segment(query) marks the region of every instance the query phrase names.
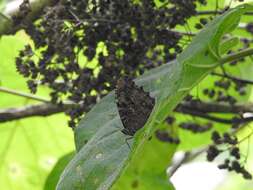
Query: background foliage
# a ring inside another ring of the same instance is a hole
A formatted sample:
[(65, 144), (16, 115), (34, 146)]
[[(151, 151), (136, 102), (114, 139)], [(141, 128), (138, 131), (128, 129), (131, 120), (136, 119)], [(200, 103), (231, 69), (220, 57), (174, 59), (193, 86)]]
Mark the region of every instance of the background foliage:
[[(59, 175), (71, 156), (70, 152), (74, 150), (73, 138), (71, 129), (67, 128), (67, 118), (62, 114), (58, 114), (50, 117), (44, 118), (38, 117), (20, 120), (1, 124), (0, 131), (1, 140), (0, 147), (0, 156), (1, 160), (0, 171), (0, 187), (4, 189), (16, 190), (27, 189), (52, 189), (58, 179)], [(22, 31), (12, 36), (3, 36), (0, 40), (0, 56), (1, 60), (0, 65), (0, 81), (2, 86), (28, 93), (25, 79), (17, 73), (14, 62), (19, 50), (23, 48), (26, 43), (33, 44), (27, 35)], [(193, 148), (210, 143), (210, 132), (199, 135), (194, 135), (190, 132), (179, 129), (180, 139), (184, 142), (180, 145), (179, 150), (190, 150)], [(7, 94), (0, 92), (0, 108), (6, 108), (26, 105), (37, 102), (20, 97)], [(233, 68), (230, 67), (226, 68), (230, 73), (238, 75), (243, 78), (252, 79), (252, 65), (252, 61), (247, 58), (245, 64), (240, 64)], [(202, 99), (207, 98), (202, 94), (202, 89), (214, 86), (213, 83), (217, 78), (209, 76), (194, 89), (191, 94)], [(230, 179), (223, 189), (233, 189), (238, 189), (238, 186), (250, 189), (252, 183), (243, 181), (235, 176), (232, 184)], [(38, 90), (38, 96), (49, 98), (49, 88), (43, 87)], [(231, 94), (244, 102), (248, 101), (252, 98), (250, 93), (245, 97), (238, 96), (238, 93), (232, 90)], [(199, 10), (209, 10), (215, 8), (215, 1), (210, 1), (208, 6), (199, 7)], [(252, 34), (247, 33), (239, 29), (233, 34), (251, 38)], [(214, 127), (220, 131), (225, 131), (228, 126), (216, 123)], [(197, 21), (195, 17), (188, 22), (192, 32), (196, 31), (193, 27)], [(189, 120), (193, 118), (178, 114), (178, 118), (177, 122)], [(242, 22), (251, 21), (251, 16), (244, 16)], [(249, 156), (248, 162), (252, 163), (252, 158)], [(132, 184), (127, 182), (120, 185), (127, 185)], [(248, 145), (243, 145), (246, 152)], [(248, 133), (242, 132), (241, 137)], [(197, 119), (200, 123), (204, 120)], [(180, 27), (178, 28), (183, 30), (186, 28)], [(188, 143), (188, 139), (191, 139), (191, 143)]]
[[(13, 190), (30, 189), (38, 190), (43, 188), (46, 179), (49, 173), (60, 157), (68, 153), (74, 149), (72, 130), (67, 127), (67, 119), (62, 113), (45, 118), (36, 117), (10, 122), (0, 124), (1, 143), (0, 148), (0, 156), (1, 160), (0, 169), (0, 188)], [(22, 31), (13, 36), (3, 36), (0, 40), (0, 55), (1, 59), (0, 66), (0, 79), (1, 85), (9, 88), (19, 90), (23, 92), (29, 92), (26, 86), (25, 79), (17, 73), (14, 62), (19, 50), (27, 43), (32, 43), (25, 33)], [(25, 98), (0, 92), (0, 107), (3, 108), (16, 107), (31, 104), (36, 102)], [(46, 97), (48, 93), (48, 89), (41, 89), (39, 95)]]

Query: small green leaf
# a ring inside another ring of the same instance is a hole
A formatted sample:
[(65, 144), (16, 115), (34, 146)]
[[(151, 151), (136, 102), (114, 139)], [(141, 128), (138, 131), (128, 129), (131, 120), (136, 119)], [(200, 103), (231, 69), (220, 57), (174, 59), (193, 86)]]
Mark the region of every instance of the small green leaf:
[(230, 50), (231, 50), (231, 48), (235, 47), (239, 42), (239, 41), (238, 37), (233, 37), (228, 39), (227, 39), (222, 42), (220, 46), (219, 53), (221, 55), (225, 54), (226, 53)]

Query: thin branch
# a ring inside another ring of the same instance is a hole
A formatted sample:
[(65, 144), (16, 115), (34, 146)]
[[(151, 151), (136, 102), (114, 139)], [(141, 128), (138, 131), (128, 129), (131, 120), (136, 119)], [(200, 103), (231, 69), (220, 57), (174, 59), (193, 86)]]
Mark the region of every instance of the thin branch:
[(174, 174), (183, 164), (187, 162), (188, 159), (191, 154), (192, 153), (188, 151), (183, 153), (183, 157), (180, 159), (174, 161), (169, 169), (168, 174), (170, 178), (174, 175)]
[(176, 111), (178, 111), (186, 109), (190, 110), (193, 109), (196, 111), (204, 113), (231, 113), (235, 114), (242, 113), (250, 112), (253, 113), (253, 104), (241, 104), (231, 105), (219, 103), (214, 103), (199, 101), (192, 101), (190, 102), (183, 102), (177, 106)]
[(180, 35), (191, 36), (195, 36), (198, 34), (193, 32), (188, 32), (176, 30), (168, 30), (174, 33), (176, 33)]
[[(220, 123), (227, 124), (233, 124), (233, 120), (231, 119), (225, 119), (214, 116), (209, 115), (205, 113), (199, 112), (198, 111), (183, 109), (185, 110), (180, 110), (180, 113), (188, 114), (189, 115), (198, 117), (209, 120)], [(253, 118), (252, 119), (253, 121)]]
[(222, 74), (213, 72), (210, 74), (217, 76), (223, 77), (229, 79), (233, 80), (231, 81), (247, 84), (253, 84), (253, 81), (252, 80), (242, 79), (238, 77), (232, 76), (225, 73), (226, 74)]
[(48, 103), (50, 103), (50, 100), (40, 97), (30, 94), (22, 92), (17, 91), (3, 87), (0, 87), (0, 92), (2, 92), (18, 96), (34, 100), (41, 102)]
[(168, 174), (170, 178), (172, 177), (181, 166), (193, 160), (200, 155), (207, 151), (208, 147), (203, 147), (205, 148), (195, 149), (197, 150), (188, 151), (184, 152), (182, 158), (179, 159), (172, 162), (172, 164), (168, 171)]
[(245, 49), (241, 51), (225, 56), (221, 58), (220, 63), (223, 64), (229, 62), (238, 60), (245, 57), (253, 55), (253, 48), (249, 48)]
[(224, 12), (223, 11), (213, 10), (208, 10), (206, 11), (197, 11), (196, 15), (201, 15), (199, 16), (206, 15), (210, 15), (223, 14)]
[[(213, 10), (215, 11), (209, 10), (211, 11), (199, 11), (195, 14), (197, 15), (201, 15), (199, 16), (204, 15), (209, 15), (222, 14), (225, 12), (223, 11), (219, 11)], [(245, 13), (243, 14), (245, 15), (253, 15), (253, 12), (247, 12)]]
[(193, 107), (189, 109), (190, 108), (186, 108), (180, 107), (182, 108), (177, 108), (176, 111), (193, 116), (201, 117), (202, 118), (216, 122), (226, 124), (232, 124), (236, 123), (237, 124), (241, 124), (253, 121), (253, 117), (239, 118), (233, 119), (235, 118), (230, 119), (218, 118), (220, 117), (213, 116), (203, 112), (197, 110)]

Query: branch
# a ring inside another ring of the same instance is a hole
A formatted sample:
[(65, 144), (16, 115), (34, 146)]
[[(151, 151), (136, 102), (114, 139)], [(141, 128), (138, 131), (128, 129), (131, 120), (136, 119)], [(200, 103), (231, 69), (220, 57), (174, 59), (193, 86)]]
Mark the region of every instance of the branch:
[(225, 56), (220, 59), (220, 63), (222, 64), (233, 61), (240, 60), (241, 58), (245, 58), (244, 57), (253, 55), (253, 48), (249, 48), (245, 49), (241, 51)]
[[(14, 15), (18, 15), (20, 11), (19, 9), (19, 5), (15, 2), (15, 5), (18, 5), (12, 9), (6, 9), (2, 14), (1, 12), (0, 23), (0, 36), (6, 34), (10, 34), (14, 33), (20, 29), (21, 29), (21, 26), (15, 26), (14, 28), (13, 23), (11, 17)], [(27, 21), (32, 22), (38, 18), (44, 7), (55, 3), (57, 1), (53, 0), (30, 0), (31, 10), (31, 11), (27, 16), (25, 19)], [(8, 8), (8, 3), (7, 6)], [(12, 4), (14, 4), (13, 2)]]
[(176, 111), (179, 111), (181, 113), (188, 114), (192, 116), (196, 116), (199, 117), (216, 122), (226, 124), (242, 124), (247, 123), (253, 121), (253, 117), (237, 118), (228, 119), (224, 119), (219, 117), (213, 116), (203, 112), (199, 111), (197, 111), (194, 107), (190, 109), (185, 109), (183, 108)]
[(186, 114), (193, 116), (199, 117), (202, 118), (216, 122), (226, 124), (233, 124), (233, 120), (231, 119), (225, 119), (214, 116), (209, 115), (205, 113), (200, 112), (192, 110), (184, 109), (183, 109), (178, 112)]
[(241, 113), (252, 112), (253, 114), (253, 104), (243, 105), (237, 104), (239, 105), (230, 105), (219, 103), (212, 103), (200, 101), (192, 101), (188, 102), (184, 102), (180, 104), (179, 105), (176, 109), (176, 111), (184, 110), (188, 109), (189, 110), (193, 110), (204, 113), (232, 113), (236, 114)]
[[(179, 105), (175, 110), (176, 112), (188, 114), (194, 116), (200, 117), (215, 121), (230, 124), (234, 121), (227, 119), (223, 119), (210, 116), (206, 113), (231, 113), (236, 114), (240, 113), (253, 112), (253, 107), (251, 104), (247, 105), (233, 105), (233, 106), (221, 104), (213, 103), (208, 103), (197, 101), (190, 102), (184, 102)], [(29, 106), (18, 108), (12, 108), (0, 110), (0, 122), (12, 121), (13, 120), (25, 118), (35, 116), (47, 116), (58, 113), (64, 112), (69, 109), (77, 105), (71, 102), (65, 102), (62, 106), (58, 106), (47, 102), (48, 103)], [(241, 119), (243, 120), (239, 122), (245, 122), (245, 119)]]
[(213, 121), (225, 124), (233, 124), (235, 123), (240, 124), (248, 122), (253, 121), (253, 117), (241, 118), (233, 119), (227, 119), (221, 118), (214, 116), (208, 114), (213, 113), (232, 113), (234, 114), (251, 112), (252, 114), (253, 108), (252, 110), (252, 105), (228, 105), (213, 103), (207, 103), (199, 101), (193, 101), (189, 102), (185, 102), (176, 107), (175, 111), (177, 112), (199, 117)]
[(69, 109), (75, 106), (74, 104), (65, 104), (61, 106), (54, 105), (49, 103), (45, 103), (47, 104), (41, 104), (37, 105), (27, 106), (20, 108), (12, 108), (4, 110), (0, 110), (0, 122), (5, 122), (14, 120), (19, 119), (21, 119), (34, 116), (47, 116), (58, 113), (67, 111)]

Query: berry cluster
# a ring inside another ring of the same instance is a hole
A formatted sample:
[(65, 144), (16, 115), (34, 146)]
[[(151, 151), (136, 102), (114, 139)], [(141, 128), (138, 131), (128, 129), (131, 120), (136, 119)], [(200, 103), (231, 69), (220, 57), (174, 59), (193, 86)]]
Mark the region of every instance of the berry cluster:
[(200, 123), (186, 122), (182, 122), (184, 123), (180, 123), (179, 126), (180, 128), (188, 130), (193, 132), (194, 133), (202, 133), (207, 131), (211, 129), (212, 127), (212, 123), (207, 123), (203, 125), (199, 124)]
[[(196, 3), (206, 4), (206, 0), (191, 0), (185, 1), (173, 0), (169, 2), (161, 1), (159, 6), (152, 0), (135, 1), (127, 0), (103, 0), (91, 1), (61, 0), (55, 2), (53, 6), (45, 8), (40, 18), (33, 23), (21, 23), (25, 30), (31, 37), (34, 42), (34, 47), (27, 46), (20, 53), (16, 60), (17, 69), (24, 77), (28, 78), (27, 84), (31, 92), (35, 93), (38, 85), (45, 85), (51, 89), (51, 95), (52, 102), (61, 105), (64, 99), (68, 99), (78, 104), (77, 108), (72, 109), (68, 113), (71, 117), (71, 121), (70, 125), (74, 127), (84, 113), (99, 99), (115, 88), (116, 82), (122, 75), (127, 75), (132, 77), (136, 77), (148, 69), (153, 68), (175, 58), (177, 53), (181, 52), (179, 41), (182, 37), (179, 33), (171, 31), (176, 25), (184, 25), (187, 19), (196, 13)], [(18, 19), (13, 19), (19, 22)]]
[(168, 125), (172, 125), (175, 121), (176, 120), (175, 117), (171, 116), (168, 116), (165, 120)]
[(250, 180), (252, 179), (252, 175), (243, 167), (245, 166), (241, 166), (241, 164), (236, 160), (232, 161), (232, 163), (229, 159), (225, 159), (224, 163), (219, 165), (218, 166), (219, 169), (227, 169), (229, 171), (234, 171), (239, 174), (242, 174), (243, 178), (246, 179)]
[(212, 99), (217, 102), (221, 102), (231, 104), (229, 105), (234, 105), (237, 101), (237, 99), (231, 95), (229, 95), (228, 91), (231, 87), (233, 81), (234, 87), (234, 88), (238, 93), (239, 95), (243, 96), (246, 94), (246, 90), (247, 84), (243, 83), (239, 81), (234, 81), (230, 79), (226, 79), (222, 78), (214, 82), (215, 87), (217, 87), (216, 89), (212, 89), (212, 88), (209, 89), (207, 88), (203, 90), (203, 94), (207, 96), (208, 98)]
[(163, 142), (167, 142), (173, 144), (179, 144), (180, 142), (179, 138), (171, 136), (168, 132), (169, 131), (163, 130), (159, 129), (161, 130), (156, 130), (155, 135), (157, 138), (158, 139)]
[(253, 34), (253, 22), (252, 22), (248, 24), (247, 23), (246, 30), (246, 31), (252, 34)]
[(232, 136), (228, 133), (224, 133), (222, 138), (219, 133), (216, 131), (215, 130), (212, 134), (212, 137), (211, 137), (214, 143), (217, 144), (222, 144), (226, 143), (232, 145), (236, 145), (238, 142), (237, 138), (234, 136)]
[(31, 9), (29, 0), (22, 0), (24, 1), (20, 4), (19, 9), (19, 10), (18, 14), (13, 15), (12, 17), (13, 21), (13, 25), (15, 26), (21, 24), (29, 13), (31, 12)]
[[(228, 133), (224, 133), (222, 137), (216, 130), (212, 134), (213, 145), (210, 145), (207, 151), (207, 159), (208, 161), (212, 161), (221, 153), (226, 152), (224, 151), (229, 151), (229, 157), (225, 159), (223, 163), (219, 165), (218, 166), (219, 169), (226, 169), (229, 171), (235, 171), (236, 173), (240, 173), (246, 179), (252, 179), (252, 175), (247, 171), (243, 165), (239, 162), (241, 158), (240, 150), (238, 146), (238, 141), (237, 137), (233, 136)], [(217, 145), (222, 145), (220, 144), (228, 145), (229, 148), (225, 150), (222, 150), (217, 147)]]
[(208, 23), (208, 19), (206, 18), (200, 18), (199, 23), (198, 22), (195, 26), (196, 29), (201, 29)]

